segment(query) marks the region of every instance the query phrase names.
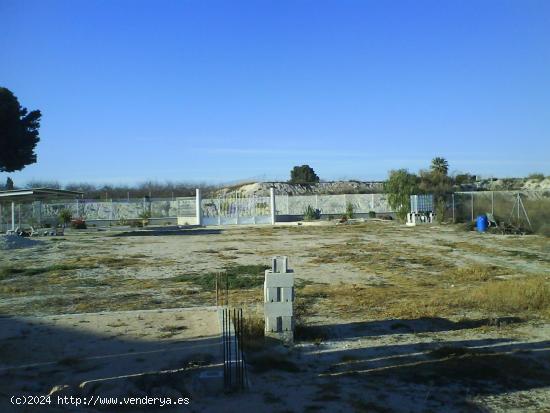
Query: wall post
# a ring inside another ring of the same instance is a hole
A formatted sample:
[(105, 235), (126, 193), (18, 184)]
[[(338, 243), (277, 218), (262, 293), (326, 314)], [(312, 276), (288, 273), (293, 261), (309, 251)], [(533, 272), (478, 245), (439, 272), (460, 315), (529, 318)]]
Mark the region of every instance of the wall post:
[(271, 187), (273, 188), (270, 188), (270, 204), (271, 220), (271, 224), (274, 225), (275, 225), (276, 221), (276, 212), (275, 193), (275, 188)]
[(201, 192), (200, 188), (196, 188), (196, 199), (195, 197), (196, 205), (196, 224), (200, 226), (202, 225), (202, 219), (201, 200)]
[(11, 217), (12, 231), (15, 231), (15, 203), (16, 202), (12, 201), (11, 206)]

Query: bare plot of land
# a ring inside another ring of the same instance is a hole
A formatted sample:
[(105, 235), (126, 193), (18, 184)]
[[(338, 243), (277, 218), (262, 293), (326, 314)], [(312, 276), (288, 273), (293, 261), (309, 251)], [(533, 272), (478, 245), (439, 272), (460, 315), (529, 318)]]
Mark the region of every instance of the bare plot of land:
[[(0, 376), (2, 382), (62, 384), (73, 374), (76, 381), (149, 370), (182, 367), (176, 359), (149, 356), (147, 352), (163, 348), (166, 340), (179, 343), (187, 363), (192, 355), (190, 344), (212, 345), (218, 330), (214, 313), (202, 307), (214, 304), (213, 282), (216, 272), (226, 270), (231, 277), (230, 300), (233, 305), (244, 306), (251, 318), (258, 313), (262, 295), (263, 270), (273, 255), (288, 255), (297, 275), (298, 344), (292, 349), (264, 349), (260, 346), (249, 349), (251, 390), (243, 395), (195, 395), (191, 408), (197, 411), (241, 411), (243, 404), (266, 411), (450, 411), (505, 410), (540, 411), (550, 404), (550, 376), (546, 373), (550, 364), (550, 241), (543, 237), (502, 236), (464, 232), (457, 226), (405, 227), (388, 221), (348, 225), (245, 227), (128, 233), (122, 232), (69, 234), (26, 249), (3, 251), (0, 260), (0, 311), (11, 326), (1, 338), (3, 367), (54, 362), (60, 376), (47, 373), (53, 364), (36, 366), (35, 379)], [(61, 329), (90, 342), (112, 343), (114, 352), (98, 345), (21, 346), (17, 343), (48, 343), (45, 333)], [(96, 366), (94, 356), (126, 352), (143, 352), (120, 371), (110, 365)], [(198, 352), (206, 364), (214, 362), (215, 350)], [(197, 314), (189, 310), (154, 312), (135, 311), (195, 307)], [(58, 316), (64, 314), (97, 313), (77, 316)], [(173, 320), (180, 313), (181, 323)]]

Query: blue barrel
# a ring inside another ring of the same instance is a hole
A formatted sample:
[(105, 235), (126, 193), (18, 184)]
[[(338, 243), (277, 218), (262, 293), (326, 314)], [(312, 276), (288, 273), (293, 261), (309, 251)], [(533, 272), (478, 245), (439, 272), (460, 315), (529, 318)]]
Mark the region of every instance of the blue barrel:
[(487, 231), (488, 225), (488, 220), (486, 215), (479, 215), (476, 220), (476, 228), (478, 232), (482, 233)]

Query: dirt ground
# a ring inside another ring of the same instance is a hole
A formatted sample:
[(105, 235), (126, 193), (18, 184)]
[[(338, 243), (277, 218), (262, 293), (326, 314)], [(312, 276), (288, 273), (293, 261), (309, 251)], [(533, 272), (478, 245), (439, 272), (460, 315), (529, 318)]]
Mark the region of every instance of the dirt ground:
[[(120, 227), (105, 231), (68, 232), (64, 237), (41, 238), (41, 243), (30, 248), (0, 251), (0, 411), (75, 411), (56, 407), (15, 407), (8, 402), (13, 394), (88, 394), (114, 394), (125, 390), (129, 394), (179, 395), (190, 398), (190, 404), (171, 411), (360, 412), (518, 411), (549, 412), (550, 404), (550, 239), (537, 236), (505, 236), (467, 232), (459, 225), (406, 227), (395, 222), (371, 221), (341, 226), (329, 221), (317, 224), (185, 229), (163, 228), (135, 231)], [(244, 393), (225, 393), (206, 388), (196, 379), (203, 371), (221, 371), (218, 318), (211, 281), (217, 272), (255, 272), (259, 277), (230, 290), (230, 305), (244, 308), (245, 316), (257, 319), (261, 313), (261, 272), (273, 255), (287, 255), (296, 275), (297, 338), (294, 347), (254, 345), (247, 352), (250, 389)], [(76, 411), (101, 411), (89, 406)]]

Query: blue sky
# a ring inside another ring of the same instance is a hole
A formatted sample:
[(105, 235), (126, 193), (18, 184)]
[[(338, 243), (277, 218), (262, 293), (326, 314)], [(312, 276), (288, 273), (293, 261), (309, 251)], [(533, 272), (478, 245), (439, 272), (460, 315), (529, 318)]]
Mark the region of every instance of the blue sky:
[(222, 182), (250, 179), (288, 179), (290, 169), (297, 164), (310, 164), (323, 179), (383, 179), (389, 169), (404, 167), (414, 171), (427, 166), (434, 155), (448, 158), (452, 171), (468, 171), (488, 176), (519, 176), (539, 171), (550, 175), (550, 2), (545, 0), (407, 1), (177, 1), (43, 1), (0, 0), (0, 85), (11, 89), (28, 109), (42, 109), (43, 117), (37, 164), (11, 175), (17, 183), (32, 179), (53, 179), (63, 182), (132, 183), (150, 179)]

